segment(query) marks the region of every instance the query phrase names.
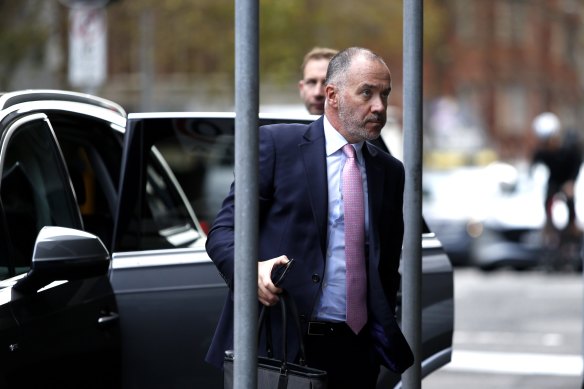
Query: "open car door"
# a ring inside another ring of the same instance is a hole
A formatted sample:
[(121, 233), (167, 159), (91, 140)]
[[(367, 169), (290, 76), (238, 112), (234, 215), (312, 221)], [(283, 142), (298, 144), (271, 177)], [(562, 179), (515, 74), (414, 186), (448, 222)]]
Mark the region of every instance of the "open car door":
[(101, 240), (93, 235), (82, 231), (83, 225), (69, 174), (49, 120), (45, 114), (4, 114), (0, 111), (0, 278), (0, 387), (111, 388), (120, 387), (120, 340), (116, 301), (108, 277), (110, 257)]

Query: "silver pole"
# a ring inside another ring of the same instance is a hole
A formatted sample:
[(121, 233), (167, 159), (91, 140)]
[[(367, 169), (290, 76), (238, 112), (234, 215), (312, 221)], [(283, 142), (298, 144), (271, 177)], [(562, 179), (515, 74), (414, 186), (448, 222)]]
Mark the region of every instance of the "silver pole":
[(141, 10), (140, 15), (141, 22), (140, 23), (140, 82), (141, 86), (140, 99), (140, 109), (144, 112), (153, 111), (153, 103), (154, 67), (154, 18), (153, 11), (149, 6)]
[(405, 0), (404, 6), (403, 48), (404, 54), (403, 74), (404, 136), (404, 160), (406, 179), (404, 194), (404, 212), (405, 228), (403, 258), (403, 285), (402, 289), (403, 299), (402, 324), (404, 333), (413, 351), (415, 359), (414, 365), (405, 372), (402, 377), (403, 386), (407, 389), (421, 388), (421, 294), (422, 270), (421, 251), (422, 217), (421, 212), (422, 204), (421, 200), (422, 180), (422, 98), (423, 0)]
[(259, 7), (258, 0), (235, 0), (235, 7), (235, 130), (235, 264), (234, 307), (234, 389), (257, 388), (257, 310), (258, 303), (257, 286), (258, 230), (258, 120), (259, 98)]

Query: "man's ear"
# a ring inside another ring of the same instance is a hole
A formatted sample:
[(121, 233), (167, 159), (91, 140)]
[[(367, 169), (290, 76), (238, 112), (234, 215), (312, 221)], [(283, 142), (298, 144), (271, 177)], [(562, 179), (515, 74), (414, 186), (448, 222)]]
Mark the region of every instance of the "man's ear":
[(336, 87), (332, 84), (328, 84), (325, 88), (325, 94), (327, 101), (327, 103), (329, 106), (337, 108), (338, 104), (338, 92)]

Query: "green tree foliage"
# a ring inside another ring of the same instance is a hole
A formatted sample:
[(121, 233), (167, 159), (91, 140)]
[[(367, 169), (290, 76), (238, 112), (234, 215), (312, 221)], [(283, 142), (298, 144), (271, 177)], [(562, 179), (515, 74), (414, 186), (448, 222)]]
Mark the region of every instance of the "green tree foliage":
[[(370, 48), (387, 58), (392, 67), (401, 66), (403, 5), (401, 0), (260, 0), (260, 71), (263, 79), (285, 82), (298, 79), (300, 63), (304, 54), (314, 46), (324, 46), (342, 48), (356, 45)], [(113, 71), (137, 72), (136, 53), (139, 43), (139, 16), (144, 7), (149, 7), (155, 16), (154, 29), (155, 68), (157, 74), (184, 73), (206, 74), (211, 73), (233, 74), (234, 65), (235, 5), (233, 0), (139, 0), (115, 2), (109, 9), (109, 25)], [(425, 4), (425, 46), (430, 49), (441, 44), (444, 22), (444, 16), (438, 0), (427, 0)]]
[[(146, 44), (154, 52), (154, 72), (158, 75), (186, 74), (193, 75), (221, 74), (228, 77), (234, 74), (235, 0), (121, 0), (108, 5), (108, 70), (110, 76), (135, 74), (140, 71), (140, 49)], [(297, 80), (300, 75), (300, 64), (305, 52), (316, 46), (326, 46), (338, 49), (354, 45), (368, 47), (378, 52), (387, 59), (392, 69), (401, 68), (403, 4), (401, 0), (259, 0), (260, 24), (260, 73), (263, 80), (285, 84)], [(14, 72), (25, 60), (27, 64), (41, 63), (45, 55), (49, 21), (43, 11), (50, 2), (60, 10), (54, 23), (61, 23), (63, 53), (67, 53), (67, 8), (56, 0), (33, 0), (11, 1), (0, 1), (0, 18), (2, 25), (0, 32), (0, 88), (5, 89)], [(439, 47), (444, 44), (443, 33), (446, 23), (441, 0), (426, 0), (425, 5), (425, 47), (430, 53), (439, 51)], [(149, 10), (153, 16), (151, 30), (152, 41), (143, 43), (144, 36), (141, 29), (145, 10)]]
[(139, 64), (136, 63), (140, 42), (140, 32), (141, 14), (148, 9), (154, 16), (152, 28), (154, 41), (150, 43), (155, 51), (155, 72), (164, 74), (177, 73), (192, 73), (233, 72), (234, 32), (234, 8), (232, 0), (171, 0), (159, 1), (143, 0), (141, 1), (121, 1), (110, 7), (109, 11), (110, 55), (116, 57), (120, 51), (125, 51), (118, 59), (111, 59), (114, 71), (131, 73), (137, 71)]

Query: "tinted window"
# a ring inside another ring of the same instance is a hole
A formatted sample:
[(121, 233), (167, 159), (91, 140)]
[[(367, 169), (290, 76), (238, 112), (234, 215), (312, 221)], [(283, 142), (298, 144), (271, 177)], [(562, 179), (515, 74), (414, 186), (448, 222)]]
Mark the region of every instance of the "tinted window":
[[(115, 216), (118, 205), (118, 187), (120, 178), (123, 149), (123, 133), (115, 129), (110, 122), (101, 119), (68, 112), (50, 112), (50, 117), (67, 163), (83, 219), (85, 230), (99, 236), (106, 246), (113, 251), (112, 240), (114, 232)], [(123, 207), (134, 207), (133, 216), (129, 222), (121, 221), (123, 239), (115, 251), (127, 251), (181, 247), (187, 247), (200, 237), (193, 223), (193, 219), (182, 198), (170, 172), (161, 159), (155, 147), (151, 147), (145, 160), (146, 164), (137, 168), (140, 172), (132, 170), (135, 165), (126, 167), (126, 172), (131, 175), (136, 191), (131, 196), (131, 201)], [(136, 162), (143, 157), (140, 151), (133, 159)], [(141, 142), (140, 147), (148, 148)]]
[(115, 251), (151, 250), (158, 249), (189, 247), (197, 241), (201, 236), (195, 223), (195, 217), (172, 172), (168, 167), (155, 146), (151, 148), (147, 156), (145, 166), (140, 167), (140, 173), (130, 172), (126, 165), (128, 180), (132, 181), (131, 185), (136, 187), (136, 191), (130, 197), (131, 204), (122, 203), (120, 207), (131, 207), (133, 210), (127, 223), (123, 217), (118, 225), (121, 239), (115, 247)]
[[(176, 137), (169, 137), (157, 143), (158, 148), (168, 162), (191, 204), (204, 231), (208, 231), (227, 194), (234, 179), (234, 161), (235, 141), (234, 118), (191, 118), (172, 121)], [(263, 118), (259, 120), (259, 125), (279, 123), (296, 123), (300, 122), (309, 123), (308, 121), (289, 119), (267, 119)]]
[(7, 132), (2, 163), (2, 178), (0, 184), (0, 193), (4, 222), (3, 250), (1, 254), (0, 263), (3, 278), (28, 271), (31, 261), (36, 236), (42, 227), (50, 225), (74, 228), (81, 228), (81, 223), (67, 174), (59, 150), (47, 121), (39, 119), (31, 120), (23, 119), (13, 124)]
[(77, 200), (82, 216), (85, 230), (98, 236), (106, 246), (110, 249), (114, 225), (114, 216), (117, 204), (117, 194), (122, 151), (122, 134), (112, 129), (108, 122), (80, 116), (57, 116), (53, 113), (51, 121), (63, 152), (75, 191)]
[(232, 118), (219, 119), (188, 119), (182, 123), (176, 137), (171, 137), (158, 141), (156, 146), (170, 166), (191, 204), (204, 231), (207, 232), (228, 192), (234, 177), (234, 122)]

